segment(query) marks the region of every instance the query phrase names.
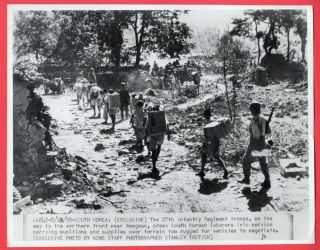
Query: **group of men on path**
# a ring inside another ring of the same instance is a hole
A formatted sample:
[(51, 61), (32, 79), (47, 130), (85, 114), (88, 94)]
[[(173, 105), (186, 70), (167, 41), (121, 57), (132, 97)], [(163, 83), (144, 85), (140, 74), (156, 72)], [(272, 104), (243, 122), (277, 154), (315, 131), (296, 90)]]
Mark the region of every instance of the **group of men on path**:
[[(121, 83), (121, 88), (118, 93), (111, 89), (107, 92), (98, 87), (93, 69), (90, 69), (89, 79), (85, 79), (82, 74), (80, 74), (75, 85), (75, 90), (77, 94), (77, 104), (81, 102), (85, 103), (85, 98), (89, 101), (96, 117), (96, 106), (98, 110), (98, 118), (100, 118), (100, 110), (103, 104), (104, 106), (103, 118), (106, 120), (102, 123), (107, 125), (109, 116), (112, 122), (111, 130), (115, 129), (116, 115), (120, 108), (111, 106), (111, 100), (113, 96), (119, 95), (120, 105), (121, 120), (129, 118), (129, 105), (132, 116), (130, 120), (136, 137), (136, 144), (138, 151), (142, 152), (145, 144), (149, 156), (152, 152), (152, 172), (158, 174), (159, 172), (156, 166), (166, 133), (169, 141), (170, 135), (169, 125), (165, 113), (160, 107), (160, 102), (150, 105), (144, 101), (143, 96), (139, 96), (138, 100), (134, 94), (131, 99), (125, 83)], [(265, 139), (265, 135), (271, 132), (269, 124), (261, 115), (261, 105), (254, 101), (250, 106), (252, 117), (249, 127), (250, 141), (242, 161), (244, 177), (239, 183), (250, 184), (250, 173), (251, 165), (256, 159), (252, 155), (252, 151), (256, 150), (260, 151), (270, 147)], [(204, 169), (208, 160), (215, 159), (224, 171), (223, 178), (228, 179), (228, 171), (220, 154), (220, 140), (216, 137), (206, 138), (205, 136), (201, 152), (201, 169), (198, 174), (202, 179), (205, 175)], [(262, 186), (269, 189), (271, 186), (268, 163), (265, 156), (260, 156), (258, 160), (265, 178)], [(211, 112), (209, 108), (204, 111), (205, 124), (211, 123)]]
[(143, 151), (144, 144), (147, 148), (149, 157), (151, 151), (152, 167), (152, 172), (159, 175), (159, 171), (156, 166), (160, 153), (162, 145), (164, 142), (165, 135), (167, 134), (167, 139), (170, 140), (171, 139), (170, 134), (169, 124), (164, 110), (161, 110), (160, 103), (149, 104), (140, 99), (136, 102), (134, 110), (132, 117), (130, 121), (134, 130), (137, 142), (138, 151)]
[[(268, 189), (271, 187), (271, 183), (270, 179), (269, 168), (266, 156), (262, 156), (255, 157), (252, 155), (253, 151), (261, 151), (266, 149), (270, 149), (273, 144), (272, 140), (266, 141), (266, 134), (271, 134), (271, 131), (269, 123), (266, 119), (261, 116), (261, 107), (260, 103), (253, 101), (250, 106), (250, 110), (252, 117), (249, 127), (249, 133), (250, 135), (249, 144), (244, 155), (242, 159), (242, 165), (244, 177), (243, 179), (238, 181), (239, 183), (244, 184), (250, 184), (251, 164), (257, 160), (258, 160), (261, 168), (261, 170), (264, 176), (264, 180), (261, 184), (262, 187)], [(226, 167), (224, 162), (221, 157), (220, 152), (220, 139), (214, 136), (210, 138), (205, 137), (201, 152), (201, 169), (198, 174), (202, 179), (205, 175), (204, 168), (206, 163), (208, 159), (215, 159), (224, 172), (223, 177), (224, 179), (228, 179), (228, 175), (229, 173)], [(205, 124), (209, 124), (211, 121), (211, 112), (209, 108), (204, 111)]]
[[(131, 98), (126, 86), (126, 83), (121, 83), (119, 92), (117, 92), (112, 89), (108, 91), (104, 90), (97, 86), (96, 78), (88, 79), (84, 78), (82, 72), (77, 79), (74, 88), (76, 92), (78, 105), (82, 100), (82, 104), (85, 105), (85, 98), (89, 102), (94, 112), (94, 117), (96, 117), (96, 107), (99, 111), (97, 118), (100, 118), (100, 110), (104, 105), (103, 112), (103, 116), (104, 122), (101, 124), (108, 124), (109, 117), (111, 118), (112, 126), (110, 130), (115, 130), (116, 115), (120, 109), (121, 120), (129, 119), (129, 107), (130, 105), (131, 117), (130, 122), (135, 133), (137, 151), (141, 153), (146, 145), (149, 156), (151, 153), (152, 163), (152, 171), (155, 173), (159, 173), (156, 164), (161, 150), (161, 146), (164, 141), (165, 134), (167, 134), (170, 141), (170, 138), (168, 122), (164, 112), (160, 110), (160, 104), (148, 104), (144, 99), (141, 93), (137, 99), (134, 93)], [(119, 105), (115, 105), (113, 101), (119, 98)], [(161, 117), (161, 128), (159, 128), (159, 113)]]

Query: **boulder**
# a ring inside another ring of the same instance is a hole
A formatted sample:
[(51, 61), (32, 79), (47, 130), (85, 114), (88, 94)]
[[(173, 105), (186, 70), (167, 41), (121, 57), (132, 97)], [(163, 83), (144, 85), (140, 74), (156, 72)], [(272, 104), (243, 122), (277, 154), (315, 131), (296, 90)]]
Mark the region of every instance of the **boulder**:
[(105, 147), (102, 143), (98, 143), (98, 145), (97, 143), (94, 149), (96, 151), (100, 151), (105, 149)]
[(145, 93), (146, 95), (151, 96), (156, 96), (156, 92), (152, 89), (150, 88), (146, 90)]
[(300, 81), (304, 80), (305, 76), (306, 76), (307, 70), (305, 64), (302, 63), (292, 62), (289, 65), (289, 79), (292, 84), (294, 84)]
[(61, 193), (62, 185), (65, 183), (59, 179), (55, 179), (48, 181), (46, 184), (46, 190), (48, 197), (59, 196)]
[(78, 160), (83, 163), (87, 163), (87, 160), (80, 156), (76, 155), (74, 157)]
[(73, 169), (71, 168), (65, 168), (61, 169), (61, 171), (63, 175), (66, 180), (70, 180), (72, 177), (73, 173)]
[(285, 58), (282, 54), (267, 54), (261, 59), (260, 66), (261, 66), (266, 69), (266, 72), (270, 79), (275, 80), (283, 80), (287, 78), (288, 76), (288, 66), (289, 66)]
[(118, 152), (118, 156), (120, 156), (130, 154), (130, 151), (128, 150), (121, 150), (119, 151)]
[(269, 85), (268, 77), (266, 69), (262, 67), (257, 67), (255, 74), (255, 83), (257, 86), (261, 86), (264, 87)]
[(194, 119), (198, 117), (198, 114), (196, 113), (192, 113), (188, 115), (188, 118)]
[(304, 164), (299, 160), (301, 159), (280, 159), (280, 172), (282, 176), (287, 177), (291, 177), (302, 176), (306, 174), (306, 168)]

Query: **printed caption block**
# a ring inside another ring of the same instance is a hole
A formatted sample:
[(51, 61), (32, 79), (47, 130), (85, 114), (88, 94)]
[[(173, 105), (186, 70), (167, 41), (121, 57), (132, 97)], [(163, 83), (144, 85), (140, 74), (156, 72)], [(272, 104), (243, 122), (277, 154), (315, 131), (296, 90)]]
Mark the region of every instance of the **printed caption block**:
[(288, 213), (270, 213), (263, 214), (241, 213), (228, 213), (222, 214), (178, 214), (114, 215), (105, 214), (95, 215), (25, 215), (23, 229), (23, 241), (31, 241), (35, 242), (48, 241), (115, 241), (119, 242), (146, 241), (207, 241), (230, 240), (241, 240), (245, 239), (256, 240), (292, 240), (292, 216)]

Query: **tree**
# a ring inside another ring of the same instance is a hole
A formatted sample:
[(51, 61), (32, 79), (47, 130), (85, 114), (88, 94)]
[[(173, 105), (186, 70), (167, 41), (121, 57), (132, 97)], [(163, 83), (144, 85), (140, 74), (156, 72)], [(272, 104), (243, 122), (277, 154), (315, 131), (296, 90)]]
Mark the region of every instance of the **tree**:
[(277, 10), (262, 10), (257, 13), (258, 15), (259, 20), (263, 22), (268, 25), (268, 30), (265, 34), (263, 38), (263, 47), (267, 55), (272, 53), (272, 50), (279, 48), (280, 42), (277, 34), (280, 30), (280, 18), (279, 11)]
[(280, 20), (282, 28), (284, 29), (286, 34), (287, 40), (287, 54), (286, 59), (288, 63), (290, 59), (290, 33), (293, 28), (294, 28), (298, 15), (302, 12), (299, 10), (280, 10)]
[(191, 36), (191, 30), (186, 24), (179, 21), (179, 16), (187, 12), (181, 11), (157, 10), (155, 11), (133, 11), (129, 24), (134, 32), (135, 38), (135, 46), (134, 48), (136, 52), (135, 62), (135, 66), (138, 67), (141, 59), (142, 51), (153, 51), (159, 53), (161, 57), (165, 57), (169, 55), (171, 58), (188, 53), (193, 46), (188, 40)]
[(196, 41), (196, 46), (195, 50), (199, 51), (202, 55), (204, 62), (209, 65), (213, 72), (215, 72), (217, 68), (217, 64), (215, 59), (214, 61), (213, 59), (217, 53), (217, 45), (220, 38), (221, 37), (220, 32), (218, 29), (210, 28), (205, 29), (205, 30), (197, 32), (195, 36)]
[(305, 51), (307, 40), (307, 24), (306, 19), (304, 15), (303, 15), (299, 17), (298, 17), (296, 21), (295, 28), (295, 33), (300, 37), (301, 43), (301, 49), (302, 61), (305, 61)]
[[(248, 62), (250, 58), (250, 54), (248, 50), (243, 49), (244, 45), (238, 40), (236, 40), (231, 36), (229, 32), (226, 32), (220, 39), (217, 45), (218, 51), (217, 57), (219, 60), (221, 66), (219, 71), (222, 76), (225, 87), (225, 91), (227, 102), (230, 119), (233, 121), (236, 116), (237, 96), (237, 88), (243, 80), (241, 77), (243, 76), (246, 70)], [(229, 79), (232, 83), (232, 101), (231, 103), (229, 91)]]
[(43, 11), (19, 11), (16, 16), (15, 19), (16, 28), (14, 34), (14, 47), (15, 51), (18, 56), (23, 56), (30, 53), (35, 55), (36, 60), (42, 60), (48, 56), (54, 48), (57, 38), (57, 27), (53, 21), (53, 17), (51, 12)]
[(150, 26), (155, 24), (156, 20), (153, 15), (154, 11), (133, 11), (132, 16), (129, 21), (129, 25), (130, 25), (134, 33), (135, 39), (135, 46), (134, 48), (136, 53), (135, 54), (135, 66), (138, 67), (140, 63), (142, 49), (146, 39), (151, 38), (149, 37), (153, 35), (147, 30)]
[[(119, 70), (121, 62), (125, 62), (129, 60), (130, 53), (126, 49), (124, 42), (124, 32), (131, 27), (134, 32), (135, 38), (135, 65), (139, 66), (143, 49), (144, 51), (159, 51), (162, 56), (167, 55), (171, 57), (176, 57), (184, 53), (188, 53), (192, 45), (187, 40), (191, 35), (191, 31), (187, 25), (179, 21), (179, 16), (184, 12), (180, 11), (167, 11), (163, 10), (147, 11), (129, 11), (123, 10), (110, 11), (66, 10), (68, 11), (38, 12), (21, 12), (17, 18), (16, 45), (17, 51), (30, 52), (35, 53), (37, 58), (41, 55), (45, 59), (62, 64), (64, 63), (75, 67), (79, 64), (97, 65), (101, 62), (114, 64), (116, 73)], [(90, 59), (90, 52), (92, 57), (96, 59)]]
[[(243, 19), (239, 18), (235, 18), (232, 23), (234, 26), (230, 33), (230, 35), (234, 36), (251, 37), (253, 36), (257, 41), (257, 51), (258, 49), (257, 66), (260, 62), (261, 54), (261, 50), (260, 41), (264, 36), (264, 32), (260, 30), (259, 29), (259, 24), (264, 20), (261, 20), (261, 11), (257, 10), (249, 10), (244, 13), (247, 16)], [(254, 29), (254, 35), (251, 34), (252, 29)], [(253, 26), (254, 23), (254, 28)]]
[(84, 65), (88, 65), (90, 67), (97, 68), (101, 66), (106, 64), (106, 60), (111, 57), (110, 56), (110, 55), (107, 51), (103, 52), (99, 47), (97, 42), (92, 42), (86, 47), (84, 47), (83, 51), (79, 56)]
[[(73, 65), (80, 62), (85, 58), (89, 59), (89, 58), (84, 55), (90, 50), (97, 56), (106, 57), (98, 60), (105, 62), (109, 61), (115, 65), (116, 71), (119, 69), (122, 57), (122, 49), (124, 41), (123, 36), (123, 30), (127, 28), (128, 26), (129, 11), (56, 11), (55, 13), (60, 24), (61, 31), (54, 55), (55, 57), (72, 64)], [(89, 63), (89, 65), (93, 63), (91, 59)]]
[(187, 24), (179, 21), (179, 16), (188, 12), (186, 11), (161, 11), (158, 15), (158, 21), (156, 25), (152, 27), (151, 32), (156, 34), (155, 39), (153, 44), (155, 45), (154, 49), (157, 50), (161, 57), (165, 58), (169, 55), (170, 58), (177, 58), (181, 55), (189, 53), (191, 48), (194, 48), (194, 44), (188, 41), (192, 37), (191, 30)]

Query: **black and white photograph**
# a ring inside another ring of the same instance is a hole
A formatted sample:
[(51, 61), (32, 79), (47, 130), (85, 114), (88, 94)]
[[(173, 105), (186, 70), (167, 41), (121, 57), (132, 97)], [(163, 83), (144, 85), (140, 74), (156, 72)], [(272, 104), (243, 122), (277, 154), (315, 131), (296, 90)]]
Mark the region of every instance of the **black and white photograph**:
[(199, 6), (140, 6), (111, 8), (107, 6), (66, 7), (62, 5), (47, 7), (38, 5), (34, 8), (13, 8), (10, 13), (11, 47), (10, 81), (9, 95), (11, 99), (8, 105), (11, 112), (11, 161), (8, 166), (10, 198), (10, 216), (96, 214), (100, 215), (161, 214), (180, 215), (184, 214), (231, 213), (262, 214), (307, 213), (303, 222), (307, 224), (312, 217), (314, 184), (313, 139), (312, 18), (312, 9), (305, 6), (267, 6), (211, 7)]

